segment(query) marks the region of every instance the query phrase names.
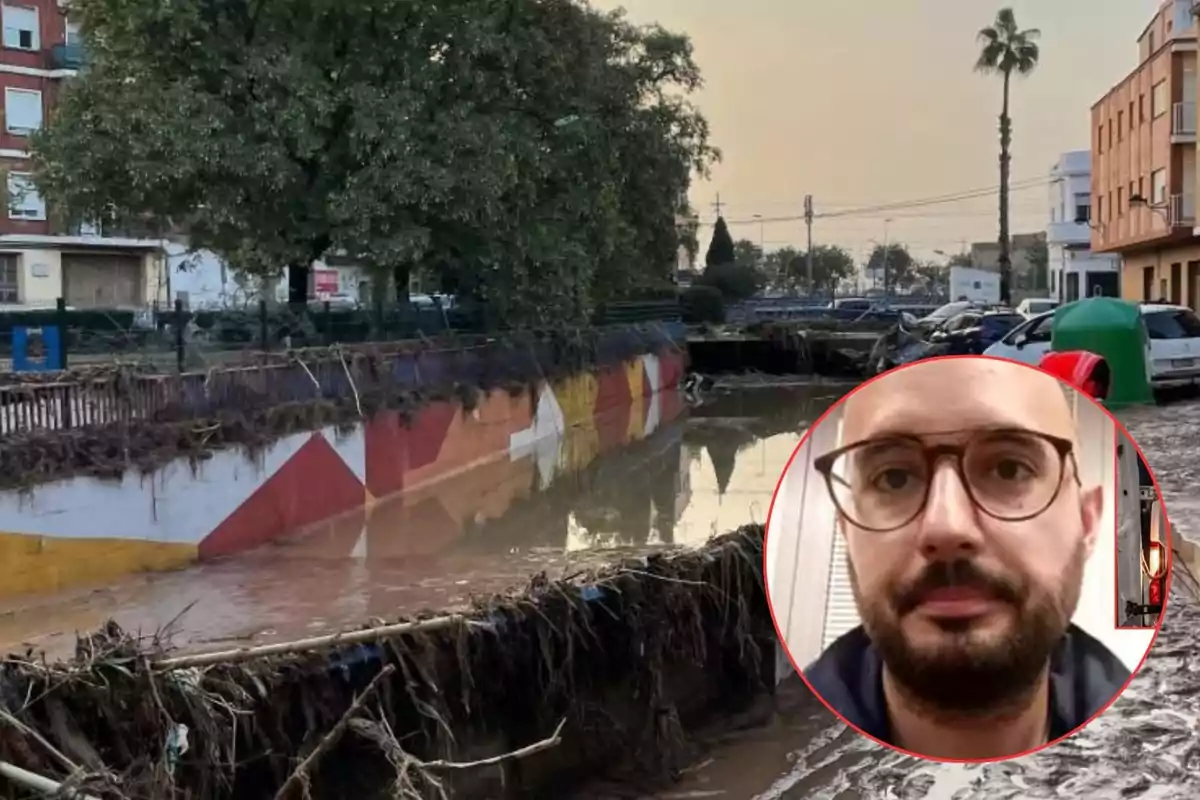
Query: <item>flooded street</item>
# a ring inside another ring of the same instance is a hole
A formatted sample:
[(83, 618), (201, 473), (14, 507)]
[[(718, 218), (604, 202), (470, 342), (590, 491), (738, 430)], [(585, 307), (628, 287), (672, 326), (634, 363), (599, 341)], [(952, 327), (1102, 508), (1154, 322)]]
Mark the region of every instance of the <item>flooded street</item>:
[[(1181, 800), (1200, 794), (1200, 663), (1195, 642), (1200, 638), (1200, 604), (1175, 586), (1162, 631), (1146, 663), (1129, 688), (1105, 715), (1068, 741), (1033, 756), (994, 765), (936, 764), (900, 755), (857, 737), (793, 683), (777, 718), (768, 726), (725, 736), (676, 787), (657, 798), (755, 798), (759, 800), (1026, 800), (1034, 798), (1065, 798)], [(1139, 408), (1119, 415), (1146, 454), (1160, 481), (1177, 540), (1187, 537), (1178, 548), (1193, 573), (1200, 574), (1200, 528), (1200, 502), (1194, 494), (1200, 458), (1200, 403), (1191, 401), (1162, 408)]]
[[(559, 467), (548, 485), (533, 456), (512, 462), (506, 457), (357, 513), (353, 513), (251, 554), (174, 573), (138, 576), (100, 590), (0, 610), (0, 647), (6, 651), (32, 646), (55, 656), (70, 654), (76, 631), (92, 630), (111, 617), (127, 629), (150, 634), (169, 624), (173, 643), (191, 648), (285, 640), (413, 614), (462, 608), (472, 598), (521, 586), (540, 572), (556, 578), (635, 554), (703, 543), (711, 536), (751, 521), (765, 522), (774, 486), (805, 426), (844, 391), (830, 386), (746, 390), (714, 396), (711, 402), (621, 450), (600, 456), (576, 474)], [(569, 431), (558, 453), (573, 452)]]

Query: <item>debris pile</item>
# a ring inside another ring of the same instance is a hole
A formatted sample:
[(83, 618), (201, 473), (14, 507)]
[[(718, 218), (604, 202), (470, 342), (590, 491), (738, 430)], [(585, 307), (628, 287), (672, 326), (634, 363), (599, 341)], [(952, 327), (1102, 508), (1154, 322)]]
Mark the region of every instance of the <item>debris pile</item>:
[[(643, 354), (680, 352), (670, 333), (659, 325), (511, 334), (504, 337), (453, 344), (313, 348), (266, 356), (260, 365), (210, 369), (206, 374), (158, 375), (111, 367), (56, 374), (57, 380), (30, 378), (0, 388), (0, 488), (29, 488), (51, 480), (79, 475), (118, 479), (132, 469), (146, 474), (180, 457), (201, 461), (220, 448), (243, 447), (251, 454), (287, 435), (332, 426), (353, 426), (382, 409), (398, 410), (407, 417), (432, 401), (457, 399), (471, 410), (485, 393), (504, 388), (515, 396), (549, 380), (621, 363)], [(24, 424), (52, 417), (57, 424)]]
[(583, 779), (604, 776), (639, 782), (669, 781), (692, 755), (687, 732), (719, 712), (739, 710), (774, 687), (774, 634), (762, 583), (763, 528), (748, 525), (699, 549), (629, 560), (598, 572), (557, 581), (538, 575), (522, 593), (478, 600), (472, 613), (411, 620), (303, 641), (212, 653), (172, 653), (161, 636), (139, 639), (113, 624), (79, 641), (74, 660), (49, 664), (31, 652), (0, 661), (0, 797), (16, 799), (33, 786), (61, 785), (62, 796), (159, 800), (166, 798), (299, 798), (552, 796)]

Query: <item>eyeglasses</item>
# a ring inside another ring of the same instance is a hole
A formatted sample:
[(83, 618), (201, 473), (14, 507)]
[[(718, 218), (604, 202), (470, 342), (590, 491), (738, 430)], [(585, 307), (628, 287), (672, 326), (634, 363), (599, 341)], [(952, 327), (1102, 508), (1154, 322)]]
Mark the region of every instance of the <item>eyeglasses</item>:
[(1075, 466), (1075, 481), (1080, 482), (1071, 440), (1022, 429), (987, 429), (973, 432), (963, 444), (928, 445), (919, 437), (899, 435), (860, 441), (817, 457), (812, 464), (823, 477), (830, 495), (839, 512), (856, 527), (875, 532), (890, 532), (911, 523), (925, 510), (937, 463), (949, 456), (972, 504), (986, 515), (1002, 521), (1017, 522), (1035, 518), (1046, 511), (1059, 496), (1069, 457)]

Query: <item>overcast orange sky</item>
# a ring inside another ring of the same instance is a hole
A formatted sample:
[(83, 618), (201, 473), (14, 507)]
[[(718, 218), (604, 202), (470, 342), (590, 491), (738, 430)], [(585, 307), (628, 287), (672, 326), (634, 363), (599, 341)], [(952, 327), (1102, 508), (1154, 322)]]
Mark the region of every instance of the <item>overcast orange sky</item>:
[[(691, 200), (707, 224), (715, 218), (711, 204), (719, 191), (728, 221), (800, 215), (804, 194), (813, 194), (817, 212), (930, 197), (996, 186), (1001, 81), (973, 73), (978, 29), (989, 24), (1002, 4), (983, 0), (689, 0), (593, 0), (597, 8), (625, 7), (633, 22), (655, 22), (690, 35), (707, 85), (695, 99), (711, 123), (714, 142), (725, 154), (709, 181), (694, 183)], [(1013, 85), (1013, 180), (1043, 178), (1061, 152), (1089, 147), (1089, 107), (1137, 64), (1136, 40), (1158, 6), (1157, 0), (1012, 0), (1019, 25), (1042, 30), (1042, 62), (1036, 74)], [(968, 202), (814, 222), (814, 242), (845, 245), (857, 258), (886, 235), (928, 258), (934, 249), (958, 251), (965, 242), (996, 239), (996, 196)], [(1013, 233), (1044, 229), (1049, 189), (1037, 186), (1012, 195)], [(803, 222), (763, 223), (760, 232), (767, 248), (803, 243)], [(732, 226), (735, 237), (759, 241), (760, 225), (753, 221)], [(711, 227), (700, 236), (706, 248)]]

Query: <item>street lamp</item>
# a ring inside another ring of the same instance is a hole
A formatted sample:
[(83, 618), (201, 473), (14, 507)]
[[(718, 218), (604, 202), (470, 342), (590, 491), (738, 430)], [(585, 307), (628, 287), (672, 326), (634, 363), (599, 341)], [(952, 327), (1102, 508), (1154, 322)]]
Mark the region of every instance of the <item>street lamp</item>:
[(1159, 214), (1167, 226), (1171, 228), (1171, 222), (1168, 203), (1149, 203), (1146, 198), (1140, 194), (1134, 194), (1129, 197), (1129, 204), (1131, 208), (1136, 207), (1146, 208)]

